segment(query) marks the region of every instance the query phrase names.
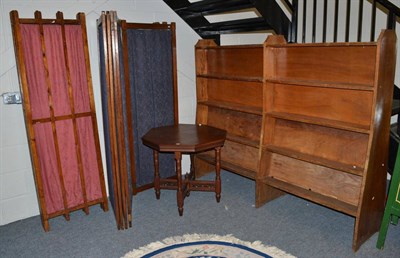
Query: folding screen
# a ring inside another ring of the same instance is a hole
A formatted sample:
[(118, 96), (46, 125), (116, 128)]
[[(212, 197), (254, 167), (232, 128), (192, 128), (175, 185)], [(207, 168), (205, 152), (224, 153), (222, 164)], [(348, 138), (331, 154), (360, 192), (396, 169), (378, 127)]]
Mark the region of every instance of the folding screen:
[[(150, 129), (157, 126), (178, 124), (175, 43), (175, 24), (148, 24), (128, 23), (123, 20), (118, 20), (116, 12), (103, 12), (98, 23), (102, 91), (103, 118), (110, 200), (114, 210), (118, 228), (123, 229), (131, 226), (132, 216), (131, 195), (143, 190), (152, 187), (154, 169), (152, 151), (141, 143), (141, 137)], [(173, 155), (163, 154), (160, 158), (160, 172), (163, 178), (175, 175)]]
[(82, 209), (88, 215), (90, 205), (100, 204), (104, 211), (108, 210), (108, 205), (105, 187), (100, 151), (96, 117), (93, 97), (87, 41), (85, 18), (84, 13), (79, 13), (76, 20), (63, 19), (63, 14), (58, 12), (55, 19), (42, 19), (40, 11), (35, 11), (35, 19), (20, 19), (17, 11), (12, 11), (10, 15), (13, 32), (14, 44), (21, 91), (23, 95), (23, 107), (26, 126), (42, 222), (45, 231), (49, 230), (49, 219), (63, 214), (68, 221), (71, 211)]

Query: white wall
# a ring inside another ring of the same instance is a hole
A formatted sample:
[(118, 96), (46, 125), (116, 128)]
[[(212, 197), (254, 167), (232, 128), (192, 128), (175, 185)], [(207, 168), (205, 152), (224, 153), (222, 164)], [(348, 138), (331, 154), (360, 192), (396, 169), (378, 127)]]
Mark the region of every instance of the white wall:
[[(0, 95), (4, 92), (19, 91), (19, 85), (16, 67), (9, 14), (10, 10), (18, 10), (20, 18), (33, 18), (36, 10), (41, 11), (43, 18), (55, 18), (56, 11), (63, 11), (65, 19), (74, 19), (78, 12), (84, 12), (86, 16), (91, 67), (96, 108), (99, 126), (99, 131), (104, 164), (104, 154), (103, 131), (101, 109), (101, 99), (99, 85), (98, 49), (96, 23), (102, 11), (111, 10), (117, 11), (119, 18), (132, 22), (176, 22), (179, 101), (179, 118), (181, 123), (195, 123), (195, 83), (194, 46), (199, 38), (197, 34), (185, 23), (161, 0), (27, 0), (0, 0), (0, 12), (1, 16), (0, 33)], [(5, 224), (39, 214), (38, 206), (23, 116), (22, 105), (4, 105), (0, 98), (0, 225)], [(183, 162), (183, 168), (189, 168), (187, 157)]]

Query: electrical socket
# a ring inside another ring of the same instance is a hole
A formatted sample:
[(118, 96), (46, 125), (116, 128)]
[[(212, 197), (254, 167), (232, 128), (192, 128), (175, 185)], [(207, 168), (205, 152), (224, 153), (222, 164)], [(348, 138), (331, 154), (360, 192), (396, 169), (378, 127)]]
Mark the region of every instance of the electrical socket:
[(3, 103), (6, 104), (21, 104), (22, 102), (22, 100), (20, 92), (7, 92), (2, 94), (3, 99)]

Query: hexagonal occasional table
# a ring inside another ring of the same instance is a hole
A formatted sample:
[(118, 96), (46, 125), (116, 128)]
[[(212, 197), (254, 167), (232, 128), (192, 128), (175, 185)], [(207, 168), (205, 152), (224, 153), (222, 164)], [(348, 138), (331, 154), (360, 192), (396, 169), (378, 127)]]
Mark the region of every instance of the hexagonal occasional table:
[[(184, 198), (189, 195), (190, 191), (200, 191), (215, 192), (217, 202), (220, 201), (221, 192), (220, 163), (221, 149), (224, 144), (226, 137), (226, 131), (209, 126), (203, 125), (179, 124), (180, 125), (158, 127), (150, 130), (142, 137), (143, 144), (153, 149), (154, 163), (155, 168), (154, 175), (154, 186), (156, 194), (156, 198), (160, 199), (160, 189), (168, 189), (177, 190), (177, 203), (180, 217), (183, 215), (183, 208)], [(193, 154), (213, 149), (215, 150), (215, 168), (216, 176), (214, 181), (196, 180), (193, 162)], [(161, 179), (159, 173), (159, 160), (158, 158), (159, 152), (172, 152), (175, 154), (176, 170), (176, 178)], [(191, 163), (190, 173), (186, 175), (184, 179), (182, 178), (181, 163), (182, 154), (190, 154), (192, 165)]]

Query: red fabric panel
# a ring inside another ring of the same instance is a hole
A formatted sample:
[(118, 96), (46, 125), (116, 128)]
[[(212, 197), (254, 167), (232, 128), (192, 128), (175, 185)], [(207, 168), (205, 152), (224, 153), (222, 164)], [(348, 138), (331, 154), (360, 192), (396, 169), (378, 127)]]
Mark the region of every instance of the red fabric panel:
[(84, 52), (84, 48), (82, 36), (82, 28), (78, 25), (65, 25), (65, 33), (67, 45), (69, 67), (70, 69), (71, 84), (73, 91), (75, 113), (89, 112), (90, 110), (89, 96), (87, 78), (85, 58)]
[(67, 115), (71, 114), (71, 111), (68, 93), (68, 83), (66, 71), (64, 52), (64, 48), (62, 39), (61, 26), (57, 25), (43, 25), (45, 45), (47, 61), (48, 65), (49, 77), (51, 88), (52, 101), (54, 110), (54, 115), (57, 116)]
[(91, 117), (83, 117), (77, 119), (77, 124), (78, 130), (82, 156), (85, 179), (86, 190), (88, 202), (89, 201), (97, 199), (102, 198), (101, 186), (99, 176), (99, 169), (98, 167), (96, 151), (94, 139), (94, 134)]
[(48, 98), (46, 81), (45, 70), (43, 60), (43, 55), (39, 29), (39, 25), (21, 24), (20, 26), (21, 30), (23, 51), (24, 53), (24, 59), (29, 90), (29, 98), (31, 106), (32, 119), (45, 118), (50, 117), (50, 112), (48, 102)]
[(73, 125), (72, 120), (68, 120), (56, 121), (56, 126), (58, 142), (60, 150), (60, 156), (61, 164), (63, 175), (67, 201), (67, 206), (70, 208), (78, 205), (84, 202), (83, 197), (83, 193), (81, 185), (81, 178), (79, 172), (77, 157), (77, 152), (74, 137)]
[(62, 210), (64, 209), (63, 202), (60, 180), (58, 170), (56, 154), (52, 131), (51, 123), (38, 123), (33, 126), (35, 135), (37, 151), (39, 159), (40, 169), (43, 186), (44, 197), (47, 209), (47, 213), (51, 213)]

